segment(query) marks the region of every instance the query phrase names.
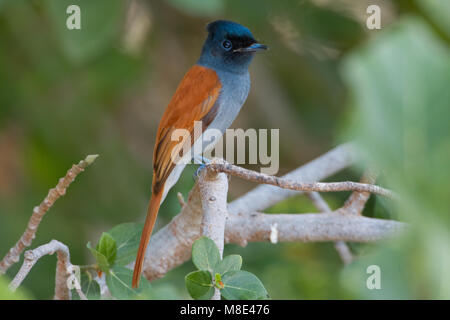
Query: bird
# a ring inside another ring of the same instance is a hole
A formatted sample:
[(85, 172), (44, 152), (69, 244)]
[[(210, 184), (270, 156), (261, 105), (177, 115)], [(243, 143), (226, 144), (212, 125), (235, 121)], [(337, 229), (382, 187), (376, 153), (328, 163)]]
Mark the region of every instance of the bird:
[[(132, 288), (138, 288), (146, 251), (159, 209), (168, 192), (178, 180), (186, 165), (184, 161), (177, 162), (173, 161), (172, 154), (180, 154), (185, 157), (191, 156), (196, 157), (200, 155), (182, 152), (187, 149), (196, 152), (194, 146), (200, 139), (196, 137), (186, 140), (185, 145), (170, 138), (176, 129), (183, 129), (193, 135), (195, 121), (201, 121), (201, 130), (203, 134), (208, 130), (213, 129), (223, 134), (237, 116), (248, 95), (251, 83), (248, 68), (256, 52), (268, 49), (266, 45), (259, 43), (248, 28), (238, 23), (224, 20), (218, 20), (210, 23), (206, 26), (207, 36), (201, 51), (200, 58), (188, 71), (181, 80), (164, 113), (158, 127), (153, 155), (153, 176), (151, 194), (146, 217), (135, 262), (132, 280)], [(199, 151), (204, 151), (202, 145)]]

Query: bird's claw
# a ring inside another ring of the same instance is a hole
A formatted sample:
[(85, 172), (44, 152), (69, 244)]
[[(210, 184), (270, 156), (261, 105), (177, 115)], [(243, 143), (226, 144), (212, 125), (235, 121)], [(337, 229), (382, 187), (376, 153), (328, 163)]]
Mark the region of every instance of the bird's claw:
[(200, 155), (198, 155), (193, 158), (194, 162), (194, 163), (199, 164), (199, 166), (193, 175), (193, 178), (195, 182), (198, 178), (200, 173), (207, 165), (211, 163), (211, 160)]
[(206, 164), (200, 164), (193, 175), (193, 176), (194, 181), (196, 181), (198, 178), (202, 170), (206, 168)]

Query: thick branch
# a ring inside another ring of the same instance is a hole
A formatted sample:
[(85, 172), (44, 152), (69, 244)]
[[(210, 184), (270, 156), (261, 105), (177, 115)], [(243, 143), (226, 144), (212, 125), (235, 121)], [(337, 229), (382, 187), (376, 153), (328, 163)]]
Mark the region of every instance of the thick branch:
[[(203, 170), (200, 174), (198, 182), (203, 212), (202, 227), (202, 231), (203, 235), (213, 240), (218, 247), (221, 258), (223, 255), (224, 243), (225, 225), (228, 213), (227, 208), (228, 178), (225, 173), (216, 173), (209, 170)], [(211, 300), (220, 300), (221, 298), (220, 291), (215, 287), (215, 292)], [(215, 158), (212, 162), (217, 161)]]
[(271, 226), (277, 223), (278, 233), (278, 241), (283, 242), (313, 242), (336, 241), (367, 242), (371, 242), (381, 240), (392, 236), (406, 227), (404, 223), (388, 220), (375, 219), (359, 216), (346, 215), (337, 213), (309, 214), (266, 214), (255, 212), (256, 213), (244, 214), (230, 215), (226, 226), (225, 241), (242, 245), (246, 245), (248, 241), (270, 241)]
[(199, 188), (203, 212), (202, 227), (202, 232), (204, 236), (208, 237), (214, 241), (219, 249), (221, 255), (223, 254), (224, 240), (225, 224), (227, 217), (227, 202), (228, 180), (227, 176), (223, 173), (216, 174), (218, 173), (209, 172), (209, 170), (204, 170), (199, 179)]
[(0, 263), (0, 275), (5, 273), (13, 264), (19, 261), (22, 251), (26, 248), (30, 246), (32, 241), (35, 237), (36, 232), (43, 217), (57, 199), (65, 194), (66, 190), (76, 177), (80, 173), (97, 158), (97, 155), (90, 155), (86, 157), (86, 159), (81, 161), (77, 164), (73, 165), (71, 169), (68, 170), (65, 177), (61, 178), (55, 188), (49, 190), (48, 194), (41, 204), (33, 209), (33, 213), (28, 223), (28, 225), (24, 233), (17, 243), (9, 251)]

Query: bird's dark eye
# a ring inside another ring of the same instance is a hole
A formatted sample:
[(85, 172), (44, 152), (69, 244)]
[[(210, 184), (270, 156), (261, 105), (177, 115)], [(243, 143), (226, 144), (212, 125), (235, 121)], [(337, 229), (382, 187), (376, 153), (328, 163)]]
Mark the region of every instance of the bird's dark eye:
[(232, 48), (232, 42), (229, 40), (224, 40), (222, 44), (223, 48), (228, 51)]

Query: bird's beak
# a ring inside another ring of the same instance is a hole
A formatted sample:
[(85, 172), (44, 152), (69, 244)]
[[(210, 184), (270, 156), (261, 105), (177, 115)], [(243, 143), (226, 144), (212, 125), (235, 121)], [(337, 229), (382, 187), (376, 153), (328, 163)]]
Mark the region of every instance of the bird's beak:
[(268, 48), (269, 47), (263, 44), (257, 43), (255, 43), (247, 47), (243, 48), (239, 48), (233, 51), (236, 52), (255, 52), (263, 50), (267, 50)]

